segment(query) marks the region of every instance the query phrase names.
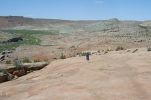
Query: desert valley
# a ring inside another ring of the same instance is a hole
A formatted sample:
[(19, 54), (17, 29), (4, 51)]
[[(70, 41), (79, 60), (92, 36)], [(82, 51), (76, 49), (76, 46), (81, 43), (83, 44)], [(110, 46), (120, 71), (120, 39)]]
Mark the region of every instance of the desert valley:
[[(71, 20), (49, 19), (31, 18), (20, 16), (1, 16), (0, 19), (0, 100), (151, 100), (151, 65), (151, 21), (149, 20), (144, 21), (124, 20), (120, 20), (116, 18), (105, 20)], [(90, 54), (90, 61), (86, 61), (85, 55), (88, 51)]]

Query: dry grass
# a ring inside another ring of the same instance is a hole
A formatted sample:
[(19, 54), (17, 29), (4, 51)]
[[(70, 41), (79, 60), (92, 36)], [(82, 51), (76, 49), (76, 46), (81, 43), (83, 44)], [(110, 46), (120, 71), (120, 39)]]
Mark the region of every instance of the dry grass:
[(36, 62), (45, 61), (49, 61), (49, 57), (46, 55), (40, 54), (36, 54), (38, 55), (34, 55), (32, 58), (33, 61)]

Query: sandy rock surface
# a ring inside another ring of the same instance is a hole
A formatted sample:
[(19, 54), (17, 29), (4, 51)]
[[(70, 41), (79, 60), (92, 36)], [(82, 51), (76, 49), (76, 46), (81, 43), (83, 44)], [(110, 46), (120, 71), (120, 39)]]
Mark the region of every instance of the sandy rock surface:
[(77, 57), (69, 58), (64, 60), (60, 60), (54, 61), (48, 65), (48, 66), (41, 70), (34, 72), (15, 80), (0, 84), (0, 100), (151, 100), (151, 53), (144, 50), (139, 50), (135, 53), (127, 52), (113, 52), (103, 55), (95, 55), (91, 56), (89, 62), (86, 61), (84, 57)]

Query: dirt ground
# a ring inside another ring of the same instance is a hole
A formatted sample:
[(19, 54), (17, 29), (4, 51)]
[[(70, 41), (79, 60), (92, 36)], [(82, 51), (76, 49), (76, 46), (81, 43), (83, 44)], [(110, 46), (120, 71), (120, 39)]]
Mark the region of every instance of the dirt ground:
[(19, 79), (0, 84), (0, 100), (151, 100), (151, 66), (150, 68), (151, 62), (151, 52), (147, 52), (146, 48), (140, 48), (136, 53), (132, 53), (133, 50), (129, 50), (129, 52), (125, 51), (113, 51), (104, 55), (94, 55), (90, 56), (90, 60), (89, 62), (85, 60), (85, 57), (75, 57), (62, 60), (58, 60), (54, 61), (49, 65), (43, 69), (29, 74), (25, 76), (19, 78)]

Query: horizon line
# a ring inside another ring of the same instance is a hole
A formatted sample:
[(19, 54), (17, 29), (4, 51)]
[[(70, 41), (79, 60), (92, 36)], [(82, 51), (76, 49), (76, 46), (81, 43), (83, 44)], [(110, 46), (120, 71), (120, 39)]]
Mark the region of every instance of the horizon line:
[(103, 18), (89, 19), (84, 18), (86, 19), (83, 18), (79, 19), (74, 18), (76, 19), (72, 19), (68, 18), (70, 19), (62, 18), (56, 18), (42, 17), (35, 17), (29, 16), (15, 15), (0, 15), (0, 17), (19, 17), (26, 18), (39, 19), (46, 19), (50, 20), (48, 19), (52, 20), (50, 19), (55, 20), (61, 20), (74, 21), (96, 21), (105, 20), (109, 20), (116, 19), (120, 21), (151, 21), (151, 19), (145, 19), (141, 20), (139, 19), (140, 20), (136, 19), (123, 19), (115, 17), (107, 18)]

